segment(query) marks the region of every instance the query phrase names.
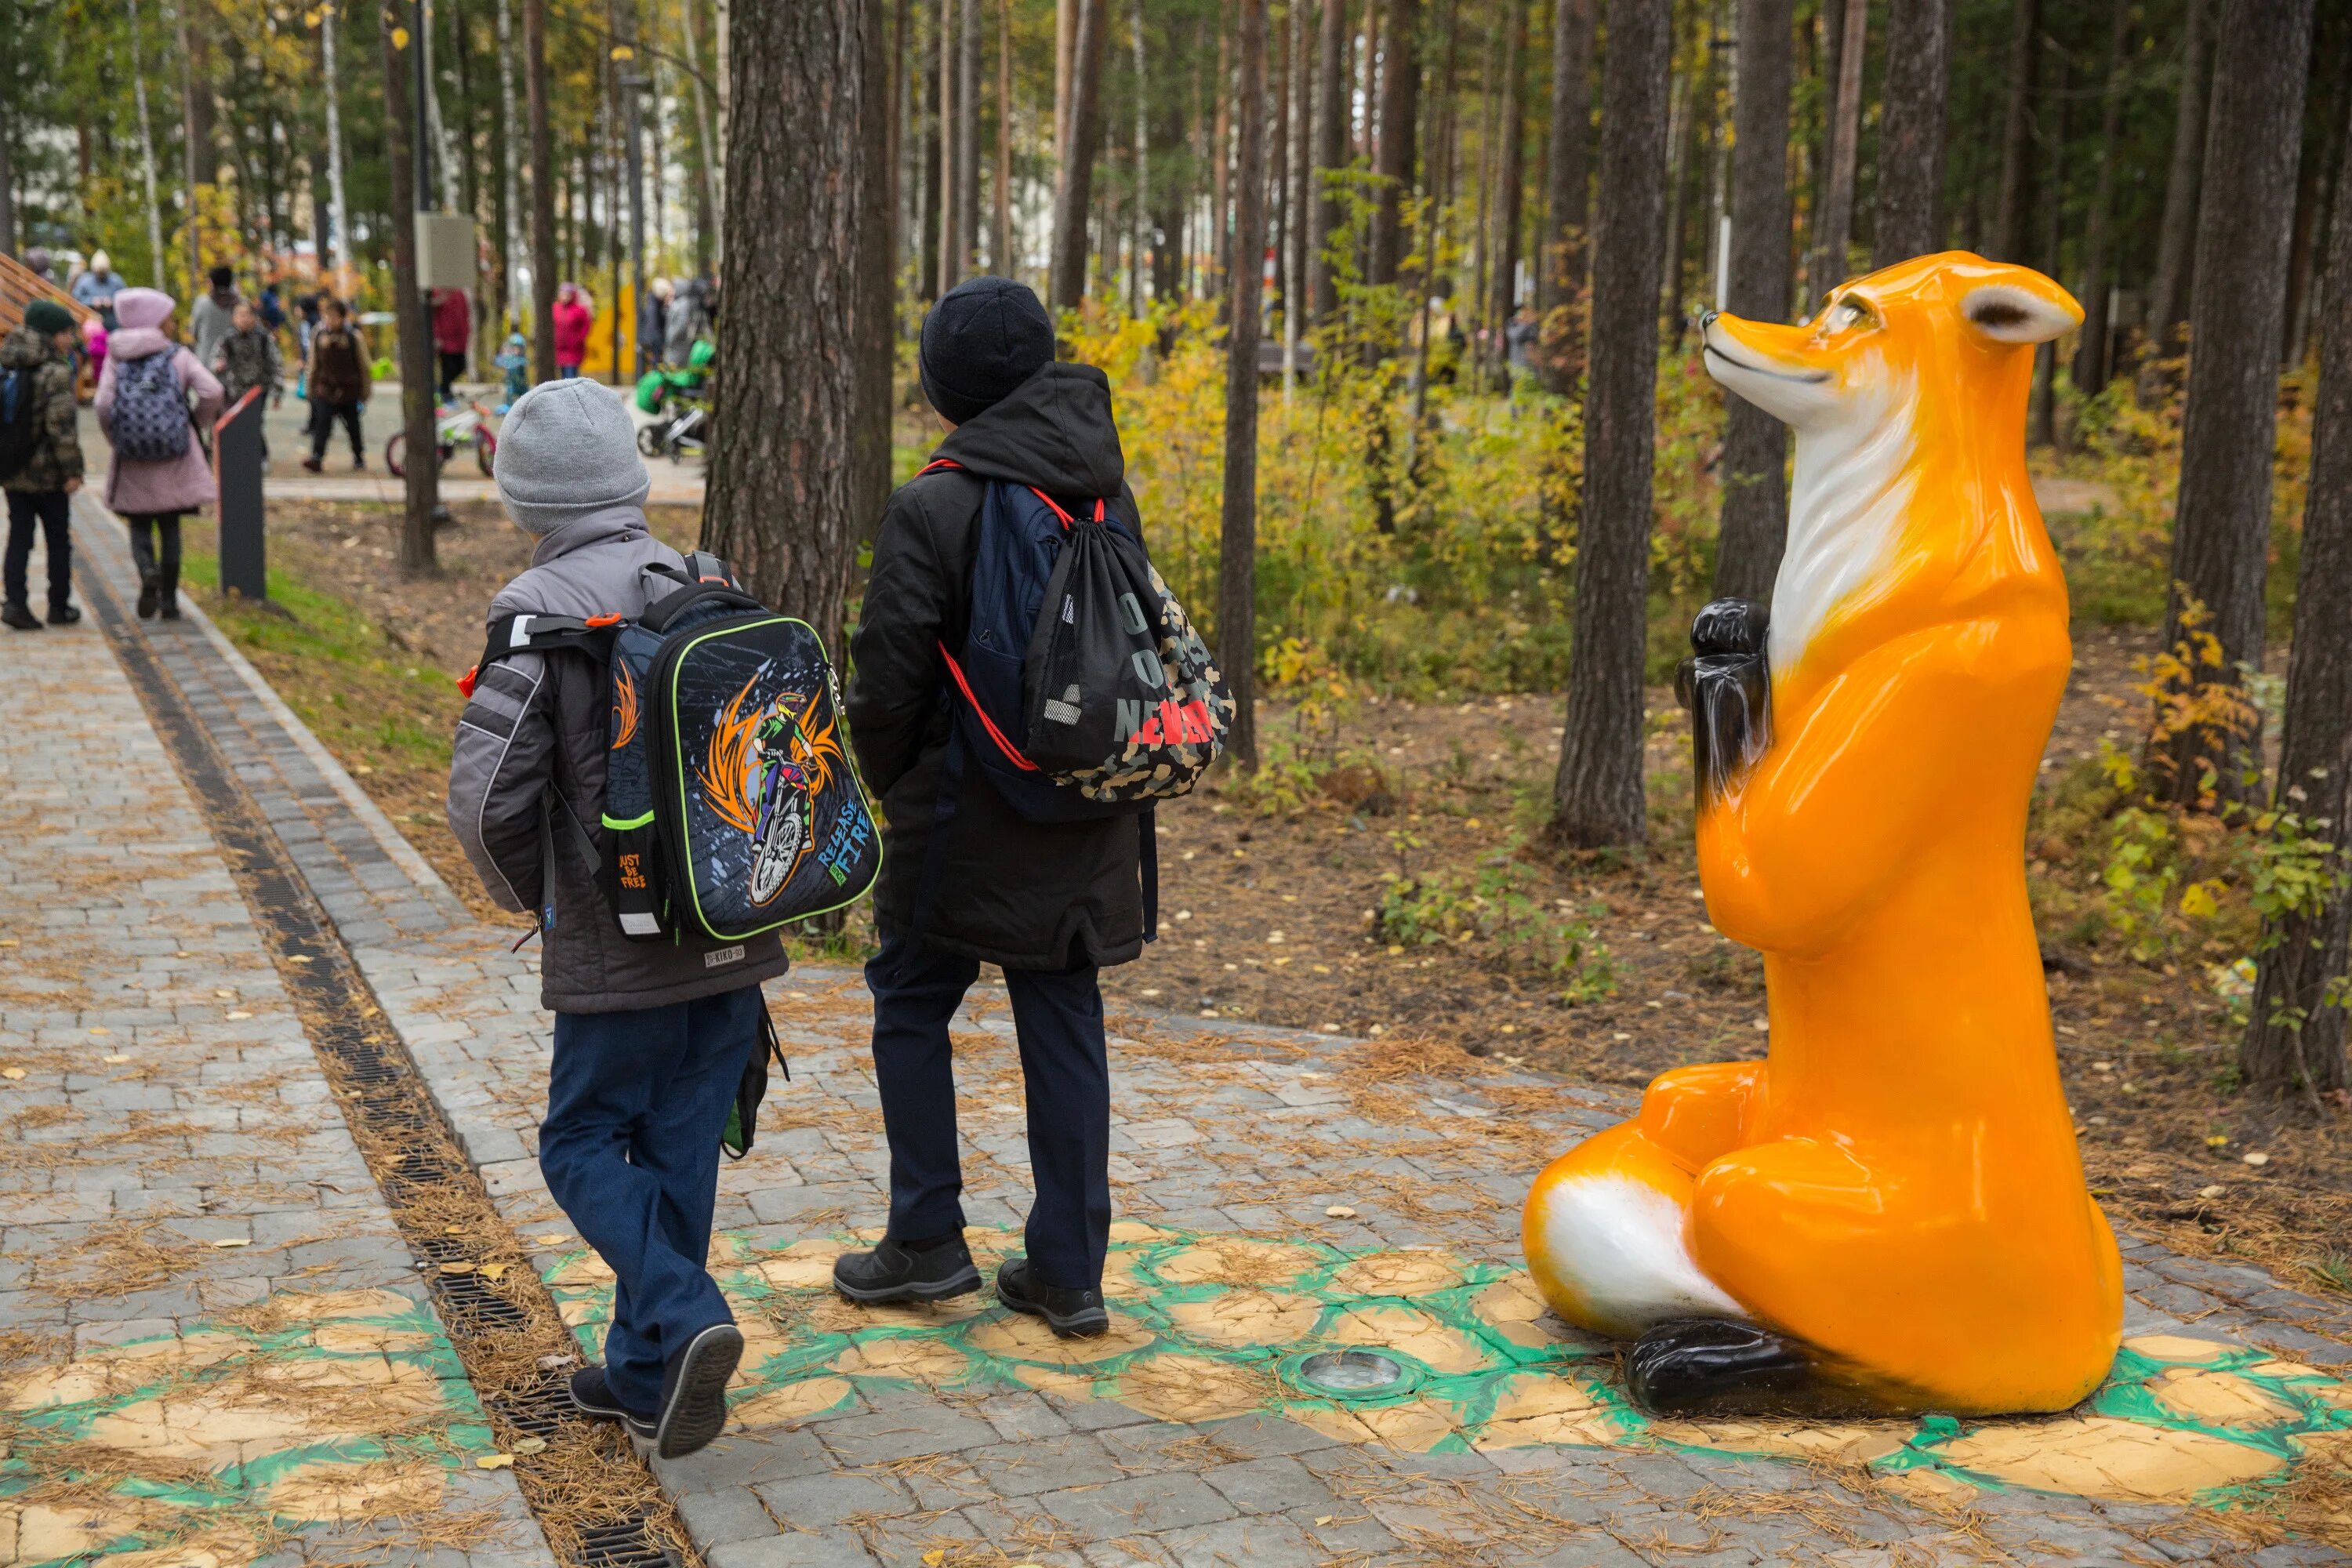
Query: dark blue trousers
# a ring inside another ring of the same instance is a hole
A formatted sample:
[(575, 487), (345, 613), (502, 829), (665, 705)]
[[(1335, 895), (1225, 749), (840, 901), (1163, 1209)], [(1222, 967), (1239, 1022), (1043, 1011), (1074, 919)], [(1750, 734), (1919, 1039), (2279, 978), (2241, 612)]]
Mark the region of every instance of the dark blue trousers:
[[(1107, 1167), (1109, 1101), (1104, 1016), (1096, 966), (1082, 963), (1061, 972), (1006, 970), (1025, 1086), (1028, 1144), (1035, 1193), (1025, 1227), (1026, 1251), (1036, 1280), (1069, 1289), (1099, 1289), (1111, 1213)], [(875, 1003), (873, 1050), (890, 1154), (890, 1235), (913, 1239), (961, 1232), (964, 1224), (950, 1032), (950, 1021), (979, 973), (979, 962), (924, 944), (908, 963), (903, 937), (891, 937), (865, 968)]]
[(552, 1197), (617, 1278), (604, 1353), (609, 1390), (625, 1408), (650, 1414), (658, 1406), (665, 1360), (703, 1329), (732, 1320), (731, 1310), (706, 1268), (713, 1219), (720, 1136), (750, 1054), (758, 1048), (762, 994), (757, 984), (695, 1001), (620, 1013), (556, 1016), (547, 1117), (541, 1130), (540, 1163)]

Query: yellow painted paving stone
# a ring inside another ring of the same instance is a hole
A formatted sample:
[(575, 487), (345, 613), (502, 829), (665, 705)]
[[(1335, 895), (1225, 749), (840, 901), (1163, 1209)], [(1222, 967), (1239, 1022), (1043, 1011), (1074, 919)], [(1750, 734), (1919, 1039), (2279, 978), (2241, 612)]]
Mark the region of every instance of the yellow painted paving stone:
[(1324, 1304), (1313, 1297), (1246, 1288), (1222, 1292), (1201, 1300), (1176, 1302), (1167, 1308), (1170, 1316), (1186, 1338), (1206, 1343), (1234, 1346), (1280, 1347), (1303, 1340), (1314, 1331)]
[(1881, 1473), (1881, 1485), (1906, 1498), (1937, 1508), (1956, 1506), (1966, 1507), (1978, 1501), (1983, 1494), (1978, 1486), (1958, 1476), (1929, 1466)]
[(1405, 1452), (1427, 1452), (1458, 1433), (1457, 1412), (1434, 1399), (1422, 1398), (1398, 1405), (1359, 1409), (1355, 1415), (1376, 1440)]
[(585, 1250), (567, 1260), (547, 1279), (551, 1286), (572, 1288), (610, 1286), (614, 1279), (613, 1272), (593, 1250)]
[(1523, 1271), (1518, 1271), (1486, 1287), (1473, 1299), (1473, 1309), (1490, 1324), (1534, 1322), (1545, 1317), (1549, 1310), (1529, 1277)]
[(1439, 1373), (1455, 1374), (1477, 1371), (1486, 1363), (1492, 1352), (1468, 1336), (1419, 1309), (1401, 1305), (1370, 1304), (1346, 1307), (1323, 1329), (1323, 1335), (1340, 1343), (1389, 1349), (1412, 1356)]
[(1013, 1313), (975, 1326), (969, 1331), (968, 1342), (976, 1349), (1012, 1360), (1065, 1365), (1076, 1365), (1107, 1361), (1150, 1346), (1157, 1339), (1149, 1327), (1123, 1311), (1109, 1312), (1109, 1331), (1091, 1339), (1059, 1340), (1042, 1320)]
[(1160, 1228), (1141, 1222), (1129, 1220), (1113, 1221), (1108, 1231), (1108, 1239), (1115, 1244), (1129, 1244), (1159, 1240), (1171, 1234)]
[(0, 1406), (21, 1411), (122, 1396), (138, 1389), (189, 1374), (253, 1350), (251, 1342), (232, 1334), (202, 1331), (176, 1338), (167, 1337), (93, 1350), (60, 1366), (32, 1370), (0, 1384)]
[(1166, 1352), (1131, 1364), (1118, 1377), (1118, 1402), (1162, 1421), (1193, 1424), (1241, 1415), (1265, 1408), (1273, 1392), (1270, 1376), (1262, 1370), (1209, 1357)]
[(970, 1358), (957, 1347), (928, 1335), (883, 1332), (866, 1334), (839, 1353), (829, 1364), (831, 1370), (848, 1375), (873, 1375), (902, 1378), (930, 1386), (945, 1386), (963, 1380), (972, 1369)]
[(740, 1427), (753, 1429), (787, 1424), (832, 1409), (852, 1395), (853, 1390), (847, 1380), (835, 1375), (805, 1378), (762, 1391), (732, 1405), (730, 1415)]
[(1513, 1375), (1498, 1394), (1492, 1417), (1483, 1426), (1472, 1446), (1482, 1451), (1550, 1444), (1611, 1446), (1623, 1439), (1625, 1424), (1580, 1384), (1570, 1378), (1533, 1372)]
[(2276, 1455), (2204, 1432), (2153, 1427), (2112, 1417), (2093, 1416), (1990, 1425), (1933, 1447), (1938, 1461), (2011, 1484), (2083, 1496), (2139, 1501), (2186, 1501), (2209, 1489), (2238, 1485), (2273, 1474), (2283, 1464)]
[(821, 1332), (853, 1332), (878, 1325), (940, 1330), (980, 1315), (991, 1305), (976, 1293), (935, 1303), (908, 1304), (866, 1304), (850, 1302), (829, 1290), (808, 1302), (805, 1318), (810, 1328)]
[(1643, 1436), (1694, 1447), (1853, 1465), (1864, 1465), (1902, 1453), (1914, 1429), (1907, 1424), (1895, 1423), (1809, 1426), (1785, 1422), (1721, 1420), (1702, 1422), (1653, 1421), (1644, 1426)]
[(2170, 1334), (2153, 1334), (2132, 1337), (2124, 1341), (2124, 1347), (2154, 1361), (2181, 1363), (2210, 1364), (2233, 1353), (2234, 1347), (2216, 1341)]
[(337, 1522), (383, 1513), (422, 1514), (438, 1510), (445, 1490), (445, 1471), (437, 1462), (421, 1459), (356, 1464), (324, 1461), (305, 1463), (289, 1468), (259, 1495), (259, 1500), (276, 1514), (293, 1519)]
[(1331, 1289), (1355, 1294), (1386, 1296), (1412, 1296), (1452, 1289), (1463, 1282), (1460, 1266), (1444, 1255), (1433, 1252), (1401, 1250), (1367, 1255), (1342, 1267), (1332, 1276)]
[(1288, 1284), (1320, 1262), (1320, 1256), (1307, 1247), (1245, 1237), (1205, 1238), (1159, 1260), (1152, 1268), (1160, 1279), (1176, 1285), (1215, 1284), (1233, 1286), (1272, 1286)]
[(1018, 1382), (1037, 1392), (1051, 1394), (1072, 1402), (1090, 1401), (1097, 1397), (1097, 1382), (1091, 1374), (1077, 1373), (1058, 1368), (1031, 1364), (1017, 1364), (1009, 1369)]
[(774, 1288), (783, 1289), (830, 1288), (834, 1263), (846, 1249), (841, 1244), (824, 1237), (799, 1239), (783, 1249), (750, 1254), (745, 1260), (749, 1270)]
[(1137, 1270), (1141, 1259), (1135, 1252), (1120, 1250), (1108, 1253), (1106, 1258), (1101, 1289), (1106, 1299), (1134, 1299), (1149, 1294), (1150, 1287), (1138, 1278)]
[(2233, 1373), (2188, 1367), (2175, 1367), (2150, 1383), (2150, 1390), (2159, 1405), (2176, 1415), (2205, 1426), (2266, 1428), (2296, 1415), (2295, 1409), (2266, 1391)]

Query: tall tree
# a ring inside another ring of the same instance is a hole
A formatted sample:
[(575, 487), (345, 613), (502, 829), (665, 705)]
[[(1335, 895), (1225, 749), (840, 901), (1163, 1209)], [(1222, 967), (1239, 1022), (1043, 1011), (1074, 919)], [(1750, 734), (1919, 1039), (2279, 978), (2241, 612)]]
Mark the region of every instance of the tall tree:
[(1940, 200), (1944, 180), (1952, 0), (1891, 0), (1878, 166), (1873, 267), (1883, 268), (1941, 247)]
[(960, 24), (957, 101), (963, 123), (958, 138), (958, 217), (956, 270), (959, 279), (973, 269), (979, 247), (980, 203), (979, 142), (982, 121), (980, 108), (981, 0), (960, 0)]
[[(1787, 310), (1790, 293), (1790, 199), (1786, 176), (1793, 47), (1790, 0), (1741, 0), (1738, 26), (1738, 72), (1732, 202), (1732, 247), (1725, 305), (1734, 315), (1779, 321)], [(1782, 422), (1734, 395), (1730, 404), (1723, 458), (1725, 479), (1714, 590), (1718, 596), (1768, 599), (1787, 536), (1786, 431)]]
[(1538, 256), (1537, 309), (1546, 321), (1545, 353), (1538, 359), (1545, 388), (1561, 395), (1570, 392), (1576, 358), (1562, 337), (1566, 324), (1553, 321), (1553, 313), (1570, 303), (1582, 282), (1590, 198), (1591, 72), (1594, 23), (1594, 0), (1554, 0), (1551, 97), (1546, 158), (1545, 235)]
[(1510, 367), (1506, 329), (1516, 310), (1522, 205), (1528, 23), (1526, 0), (1505, 0), (1506, 62), (1498, 132), (1498, 168), (1491, 244), (1487, 320), (1491, 321), (1489, 376), (1496, 391), (1509, 390)]
[(404, 433), (404, 506), (397, 561), (404, 574), (423, 575), (437, 570), (433, 518), (437, 506), (437, 455), (434, 437), (435, 407), (429, 318), (419, 281), (413, 139), (419, 133), (410, 100), (411, 48), (420, 48), (423, 42), (396, 23), (405, 8), (386, 5), (380, 21), (387, 162), (389, 165), (394, 306)]
[(876, 498), (862, 454), (870, 443), (874, 277), (887, 275), (887, 258), (868, 253), (880, 239), (882, 66), (880, 0), (797, 0), (793, 5), (746, 6), (733, 21), (730, 63), (733, 115), (727, 156), (729, 237), (722, 258), (722, 296), (729, 310), (764, 326), (731, 339), (727, 374), (720, 380), (714, 422), (718, 431), (702, 542), (737, 565), (753, 594), (805, 619), (829, 637), (840, 629), (858, 542)]
[(1821, 208), (1815, 226), (1814, 246), (1808, 267), (1808, 305), (1816, 305), (1847, 276), (1856, 182), (1864, 68), (1867, 39), (1868, 0), (1830, 0), (1833, 7), (1843, 11), (1838, 32), (1837, 61), (1826, 152), (1827, 167)]
[[(501, 307), (500, 338), (510, 329), (504, 324), (505, 308), (510, 301), (515, 289), (517, 264), (522, 253), (517, 137), (518, 131), (513, 79), (513, 46), (510, 0), (498, 0), (496, 10), (497, 68), (499, 89), (499, 110), (498, 149), (499, 162), (499, 243)], [(535, 278), (535, 288), (545, 289), (546, 280)]]
[(2157, 262), (2149, 289), (2145, 336), (2147, 361), (2139, 391), (2144, 401), (2155, 394), (2154, 363), (2176, 346), (2177, 332), (2187, 315), (2189, 274), (2194, 253), (2207, 135), (2210, 63), (2210, 21), (2212, 0), (2187, 0), (2173, 141), (2158, 234)]
[(553, 307), (558, 274), (555, 231), (553, 158), (545, 38), (546, 0), (522, 0), (525, 73), (530, 153), (530, 239), (532, 274), (532, 376), (535, 383), (555, 379)]
[(1649, 0), (1607, 0), (1602, 90), (1600, 189), (1594, 236), (1591, 325), (1583, 489), (1566, 721), (1554, 792), (1553, 835), (1579, 847), (1641, 844), (1647, 834), (1643, 763), (1647, 570), (1652, 523), (1652, 470), (1660, 287), (1665, 250), (1664, 199), (1671, 37), (1669, 8)]
[(2272, 1094), (2295, 1093), (2315, 1110), (2321, 1094), (2352, 1086), (2346, 1053), (2347, 937), (2352, 929), (2352, 289), (2335, 280), (2352, 279), (2352, 201), (2340, 190), (2334, 205), (2326, 268), (2330, 281), (2320, 304), (2320, 366), (2274, 808), (2313, 825), (2308, 835), (2333, 842), (2325, 877), (2290, 908), (2265, 920), (2247, 1033), (2239, 1054), (2242, 1073), (2250, 1089)]
[(2206, 608), (2220, 663), (2196, 662), (2191, 678), (2207, 721), (2187, 725), (2152, 747), (2151, 761), (2171, 799), (2199, 805), (2206, 769), (2215, 772), (2220, 799), (2242, 801), (2247, 794), (2237, 755), (2256, 739), (2242, 719), (2242, 665), (2259, 670), (2263, 658), (2264, 579), (2269, 544), (2277, 374), (2314, 0), (2277, 0), (2263, 5), (2234, 8), (2217, 39), (2204, 181), (2230, 199), (2203, 204), (2198, 225), (2190, 357), (2164, 647), (2180, 642), (2189, 599)]
[(993, 229), (991, 249), (992, 269), (1000, 276), (1013, 277), (1018, 265), (1013, 235), (1012, 203), (1013, 118), (1013, 114), (1012, 0), (1000, 0), (996, 96), (997, 109), (993, 180)]
[(1087, 220), (1093, 199), (1093, 164), (1102, 133), (1101, 79), (1108, 27), (1108, 0), (1076, 0), (1077, 10), (1074, 37), (1070, 126), (1057, 191), (1049, 294), (1052, 306), (1058, 310), (1078, 309), (1085, 294), (1087, 266)]
[(2088, 396), (2096, 396), (2106, 384), (2109, 356), (2109, 253), (2127, 74), (2133, 9), (2132, 0), (2113, 0), (2104, 90), (2098, 173), (2084, 248), (2081, 282), (2075, 293), (2085, 312), (2070, 375), (2076, 388)]
[(1265, 75), (1267, 0), (1239, 0), (1238, 135), (1234, 244), (1237, 265), (1232, 266), (1217, 631), (1228, 685), (1236, 705), (1227, 741), (1244, 768), (1255, 771), (1258, 759), (1255, 732), (1255, 618), (1259, 313), (1262, 268), (1254, 262), (1265, 250)]
[(1385, 54), (1381, 61), (1379, 120), (1375, 170), (1381, 181), (1372, 220), (1366, 278), (1373, 286), (1395, 283), (1404, 253), (1403, 208), (1412, 193), (1416, 170), (1416, 125), (1422, 69), (1419, 55), (1419, 0), (1385, 0)]
[(1992, 230), (1986, 249), (1991, 259), (2021, 263), (2027, 255), (2027, 216), (2032, 205), (2034, 168), (2032, 116), (2036, 65), (2040, 58), (2041, 0), (2016, 0), (2011, 28), (2006, 102), (2001, 134), (2001, 161)]
[(1332, 186), (1333, 177), (1348, 164), (1347, 0), (1321, 0), (1318, 63), (1318, 76), (1313, 138), (1313, 180), (1317, 194), (1308, 235), (1308, 290), (1314, 320), (1326, 318), (1335, 304), (1328, 250), (1331, 236), (1343, 221), (1343, 198)]

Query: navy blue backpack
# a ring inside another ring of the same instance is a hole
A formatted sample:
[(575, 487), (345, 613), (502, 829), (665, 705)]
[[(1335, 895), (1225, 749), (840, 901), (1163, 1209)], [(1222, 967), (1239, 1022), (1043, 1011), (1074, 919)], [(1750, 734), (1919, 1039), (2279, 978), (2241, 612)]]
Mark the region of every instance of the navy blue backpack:
[[(1139, 816), (1148, 941), (1156, 935), (1155, 805), (1190, 793), (1222, 751), (1234, 704), (1209, 650), (1150, 559), (1137, 532), (1097, 498), (1075, 514), (1035, 487), (988, 479), (980, 521), (970, 593), (970, 617), (963, 649), (940, 648), (954, 689), (948, 697), (953, 718), (911, 932), (919, 939), (944, 871), (946, 842), (969, 757), (1017, 815), (1039, 824)], [(925, 474), (962, 466), (942, 458), (922, 469)]]

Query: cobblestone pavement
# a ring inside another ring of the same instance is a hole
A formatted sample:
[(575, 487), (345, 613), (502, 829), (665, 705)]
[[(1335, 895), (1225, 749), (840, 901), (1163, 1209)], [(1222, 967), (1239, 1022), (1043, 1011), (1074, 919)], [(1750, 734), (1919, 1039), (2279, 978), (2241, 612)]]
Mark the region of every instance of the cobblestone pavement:
[[(332, 1561), (381, 1535), (363, 1521), (394, 1510), (436, 1521), (428, 1530), (403, 1526), (402, 1560), (459, 1568), (533, 1568), (551, 1562), (510, 1478), (470, 1464), (488, 1445), (478, 1408), (220, 852), (100, 631), (89, 621), (6, 644), (9, 721), (0, 750), (0, 1114), (9, 1143), (0, 1189), (0, 1562), (47, 1564), (114, 1550), (155, 1565)], [(202, 637), (189, 623), (156, 638)]]
[[(823, 1289), (831, 1258), (882, 1219), (887, 1161), (865, 1048), (866, 999), (854, 971), (807, 966), (768, 988), (795, 1075), (773, 1085), (752, 1155), (724, 1171), (716, 1265), (752, 1341), (732, 1429), (706, 1454), (656, 1468), (713, 1568), (810, 1563), (2330, 1563), (2343, 1554), (2263, 1524), (2256, 1511), (2182, 1505), (2256, 1500), (2310, 1448), (2347, 1443), (2352, 1315), (2267, 1277), (2126, 1241), (2129, 1342), (2109, 1385), (2083, 1411), (2042, 1421), (1821, 1424), (1649, 1422), (1624, 1402), (1609, 1350), (1546, 1319), (1519, 1272), (1516, 1216), (1531, 1171), (1586, 1131), (1623, 1114), (1623, 1098), (1414, 1048), (1139, 1014), (1115, 1018), (1113, 1336), (1065, 1346), (980, 1297), (929, 1312), (852, 1310)], [(481, 1173), (592, 1352), (607, 1283), (547, 1197), (533, 1159), (547, 1038), (530, 960), (473, 921), (235, 657), (196, 625), (154, 642), (217, 738), (252, 761), (239, 771), (329, 910)], [(977, 988), (957, 1035), (970, 1221), (983, 1258), (1014, 1247), (1027, 1184), (1019, 1079), (1003, 990)], [(1401, 1391), (1367, 1398), (1317, 1384), (1303, 1352), (1348, 1346), (1382, 1349), (1403, 1373)]]

